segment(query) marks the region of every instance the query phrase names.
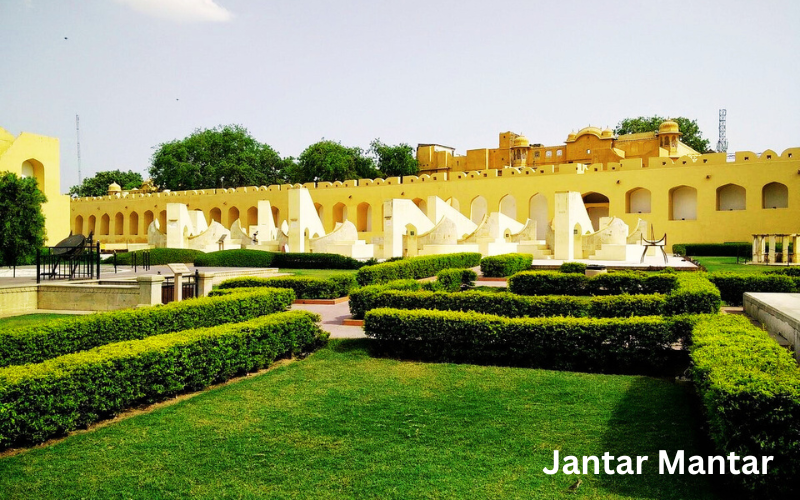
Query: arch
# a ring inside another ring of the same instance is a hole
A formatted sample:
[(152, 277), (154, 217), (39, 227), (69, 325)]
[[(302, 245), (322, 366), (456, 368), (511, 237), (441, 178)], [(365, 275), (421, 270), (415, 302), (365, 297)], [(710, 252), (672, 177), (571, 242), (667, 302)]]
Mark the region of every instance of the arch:
[(114, 235), (124, 235), (124, 216), (121, 212), (115, 213), (114, 228)]
[(236, 220), (240, 218), (240, 216), (238, 208), (234, 206), (233, 206), (229, 208), (227, 216), (227, 223), (226, 227), (230, 228)]
[(213, 207), (209, 212), (209, 219), (208, 221), (209, 225), (213, 222), (215, 221), (219, 223), (221, 223), (221, 210), (217, 207)]
[(583, 247), (582, 243), (583, 229), (580, 223), (576, 223), (573, 229), (573, 259), (583, 259)]
[(324, 209), (323, 205), (319, 203), (315, 202), (314, 204), (316, 212), (320, 221), (323, 221)]
[(247, 220), (246, 218), (247, 227), (258, 225), (258, 208), (252, 205), (247, 211)]
[(273, 221), (276, 227), (280, 227), (280, 211), (278, 207), (276, 206), (271, 206), (271, 210), (273, 218)]
[(626, 213), (651, 213), (651, 191), (645, 188), (634, 188), (626, 193)]
[(427, 202), (424, 200), (420, 198), (416, 198), (412, 200), (417, 207), (427, 216)]
[(148, 231), (150, 226), (154, 219), (153, 212), (149, 210), (146, 210), (144, 214), (144, 229), (146, 233)]
[(129, 235), (139, 235), (139, 218), (138, 213), (134, 211), (130, 213), (129, 218)]
[(167, 214), (166, 210), (162, 210), (159, 214), (158, 219), (160, 227), (160, 231), (165, 234), (166, 234), (167, 230)]
[(372, 209), (370, 204), (366, 202), (363, 202), (358, 205), (357, 210), (357, 224), (356, 224), (358, 232), (367, 232), (372, 231)]
[(488, 212), (488, 205), (486, 199), (482, 196), (479, 195), (473, 199), (470, 205), (470, 218), (474, 224), (480, 224)]
[(697, 190), (692, 187), (683, 185), (673, 188), (669, 192), (669, 220), (697, 220)]
[(21, 176), (25, 178), (35, 178), (37, 182), (40, 191), (45, 192), (45, 173), (43, 164), (37, 160), (32, 158), (30, 158), (22, 162), (21, 169)]
[(347, 220), (347, 206), (343, 203), (339, 202), (334, 205), (333, 210), (332, 218), (333, 226), (337, 223), (342, 223)]
[(73, 234), (83, 234), (83, 229), (84, 221), (82, 216), (78, 215), (75, 219), (74, 225), (73, 228)]
[(509, 194), (505, 196), (500, 200), (499, 207), (499, 212), (503, 214), (512, 219), (517, 220), (517, 209), (515, 197)]
[(95, 234), (96, 230), (96, 218), (94, 215), (90, 215), (88, 219), (87, 230), (87, 237), (89, 233)]
[(582, 198), (588, 215), (595, 231), (600, 229), (599, 219), (601, 218), (609, 216), (609, 200), (607, 196), (597, 192), (590, 192), (583, 195)]
[(451, 207), (460, 212), (460, 204), (457, 198), (451, 197), (446, 201)]
[(746, 191), (744, 187), (734, 184), (727, 184), (717, 188), (716, 193), (716, 210), (719, 211), (746, 210)]
[(788, 189), (786, 185), (778, 182), (772, 182), (765, 185), (762, 189), (762, 208), (768, 209), (769, 208), (788, 208)]
[(106, 213), (101, 216), (100, 224), (100, 228), (98, 234), (101, 235), (109, 235), (109, 225), (110, 219), (109, 215)]
[(536, 222), (536, 240), (545, 240), (547, 229), (549, 222), (548, 204), (546, 196), (541, 193), (537, 193), (530, 198), (529, 203), (529, 218)]

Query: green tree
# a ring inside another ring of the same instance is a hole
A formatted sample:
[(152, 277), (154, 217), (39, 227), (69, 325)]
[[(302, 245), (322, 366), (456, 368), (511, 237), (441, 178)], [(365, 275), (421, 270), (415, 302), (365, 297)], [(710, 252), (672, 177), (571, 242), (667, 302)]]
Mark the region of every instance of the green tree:
[[(679, 125), (679, 129), (682, 134), (680, 140), (685, 144), (700, 153), (706, 153), (715, 152), (709, 146), (709, 140), (703, 138), (696, 120), (691, 120), (684, 117), (671, 118)], [(620, 135), (645, 132), (658, 131), (660, 125), (668, 119), (657, 115), (650, 117), (627, 118), (620, 121), (615, 128), (615, 133)]]
[(97, 173), (92, 177), (84, 179), (80, 185), (72, 186), (69, 191), (70, 195), (82, 197), (101, 196), (108, 194), (108, 189), (109, 185), (116, 182), (124, 190), (129, 190), (138, 188), (143, 184), (143, 179), (141, 173), (130, 171), (125, 172), (118, 170), (111, 171), (102, 171)]
[(153, 181), (160, 189), (183, 190), (278, 184), (285, 181), (285, 171), (286, 162), (270, 146), (260, 143), (251, 136), (245, 127), (237, 125), (228, 125), (204, 130), (198, 129), (188, 137), (159, 145), (153, 155), (149, 172)]
[(295, 164), (290, 168), (289, 177), (293, 183), (301, 183), (323, 181), (331, 182), (352, 179), (379, 177), (379, 173), (375, 168), (374, 160), (366, 156), (361, 148), (355, 147), (350, 148), (343, 146), (339, 143), (328, 140), (323, 140), (307, 147), (300, 156)]
[(381, 142), (379, 138), (375, 138), (370, 145), (370, 153), (374, 155), (377, 159), (377, 167), (382, 177), (391, 177), (411, 175), (418, 175), (419, 171), (419, 164), (413, 153), (413, 148), (407, 144), (403, 143), (395, 146), (390, 146)]
[(42, 204), (46, 202), (46, 197), (38, 188), (36, 178), (21, 178), (13, 173), (7, 172), (0, 175), (0, 265), (10, 266), (29, 261), (35, 253), (37, 248), (43, 247), (45, 234), (45, 220), (41, 210)]

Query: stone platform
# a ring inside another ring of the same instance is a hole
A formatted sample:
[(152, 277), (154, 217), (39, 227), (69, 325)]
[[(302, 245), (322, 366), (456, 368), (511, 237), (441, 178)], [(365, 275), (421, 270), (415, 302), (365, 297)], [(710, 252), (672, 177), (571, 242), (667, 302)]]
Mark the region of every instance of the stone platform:
[(800, 293), (751, 293), (744, 293), (744, 311), (752, 318), (764, 325), (767, 331), (774, 335), (780, 335), (788, 341), (788, 346), (793, 350), (796, 359), (800, 362)]

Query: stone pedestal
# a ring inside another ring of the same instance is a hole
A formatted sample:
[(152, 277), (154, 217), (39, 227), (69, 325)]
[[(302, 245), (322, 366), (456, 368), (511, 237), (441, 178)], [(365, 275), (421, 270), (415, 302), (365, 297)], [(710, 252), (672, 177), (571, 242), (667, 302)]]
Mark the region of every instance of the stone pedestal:
[(162, 294), (161, 289), (164, 281), (164, 277), (160, 275), (149, 275), (137, 277), (137, 281), (139, 285), (139, 304), (148, 306), (161, 304), (162, 300)]

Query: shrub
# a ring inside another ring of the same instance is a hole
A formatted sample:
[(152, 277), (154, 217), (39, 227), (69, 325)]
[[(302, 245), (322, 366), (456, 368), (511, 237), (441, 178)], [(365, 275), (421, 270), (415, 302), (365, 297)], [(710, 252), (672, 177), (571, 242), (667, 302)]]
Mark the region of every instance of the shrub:
[(487, 277), (506, 277), (522, 271), (530, 270), (533, 258), (532, 254), (513, 253), (495, 256), (485, 257), (480, 261), (481, 273)]
[(365, 266), (358, 270), (356, 278), (360, 286), (384, 283), (399, 279), (420, 279), (434, 276), (441, 270), (451, 268), (467, 268), (479, 265), (481, 256), (479, 253), (459, 253), (451, 254), (417, 257), (378, 264), (371, 266)]
[(794, 277), (800, 277), (800, 266), (795, 266), (791, 267), (785, 267), (773, 270), (768, 271), (764, 274), (780, 274), (789, 276)]
[(612, 295), (629, 294), (668, 293), (675, 289), (678, 279), (677, 274), (650, 274), (634, 271), (625, 271), (600, 274), (587, 278), (587, 292), (593, 295)]
[(335, 254), (313, 253), (288, 253), (266, 252), (258, 250), (242, 249), (233, 249), (199, 255), (193, 264), (198, 267), (274, 267), (296, 269), (357, 269), (364, 264), (352, 258)]
[(568, 274), (552, 271), (526, 271), (515, 274), (508, 279), (508, 289), (513, 293), (524, 295), (586, 295), (588, 279), (585, 275), (577, 274)]
[(165, 265), (171, 263), (192, 263), (200, 256), (204, 255), (204, 252), (198, 250), (167, 248), (154, 248), (150, 250), (143, 250), (131, 252), (119, 253), (116, 257), (118, 265), (132, 265), (133, 254), (136, 254), (138, 265), (142, 266), (143, 255), (146, 251), (150, 253), (150, 265)]
[(666, 296), (659, 294), (653, 294), (651, 295), (617, 295), (593, 297), (589, 302), (590, 306), (588, 316), (599, 318), (646, 316), (650, 316), (663, 315), (666, 302)]
[(420, 310), (412, 311), (382, 308), (369, 311), (365, 317), (365, 334), (379, 341), (379, 346), (392, 355), (427, 360), (520, 366), (555, 369), (627, 373), (663, 373), (676, 354), (671, 345), (689, 333), (687, 322), (650, 317), (615, 319), (573, 318), (508, 318), (471, 312), (431, 311)]
[(575, 262), (565, 262), (560, 265), (559, 272), (564, 273), (585, 274), (587, 266), (585, 263)]
[(743, 301), (743, 294), (746, 292), (773, 292), (782, 293), (793, 292), (797, 290), (797, 286), (794, 279), (790, 276), (779, 274), (737, 274), (729, 272), (708, 274), (708, 278), (719, 290), (722, 298), (727, 304), (735, 306), (742, 305)]
[(677, 314), (715, 314), (719, 312), (721, 301), (719, 291), (702, 273), (684, 272), (677, 275), (678, 280), (676, 289), (666, 296), (664, 308), (664, 314), (670, 315)]
[(371, 285), (356, 289), (351, 292), (349, 298), (349, 307), (352, 317), (358, 319), (363, 319), (365, 311), (374, 308), (373, 304), (375, 303), (377, 295), (386, 290), (408, 290), (417, 291), (422, 289), (422, 284), (416, 280), (410, 279), (405, 280), (395, 280), (387, 283), (376, 285)]
[(470, 269), (445, 269), (438, 272), (436, 283), (438, 283), (440, 291), (454, 292), (474, 286), (474, 283), (477, 278), (477, 273)]
[(318, 316), (304, 311), (294, 311), (275, 314), (241, 323), (153, 336), (142, 340), (114, 343), (84, 352), (66, 355), (40, 363), (0, 369), (0, 449), (15, 445), (37, 443), (112, 416), (124, 409), (138, 404), (151, 403), (182, 392), (198, 390), (217, 382), (268, 366), (276, 359), (314, 349), (325, 342), (328, 335), (317, 327)]
[(685, 256), (727, 256), (752, 258), (752, 243), (746, 242), (729, 242), (727, 243), (717, 243), (711, 244), (705, 243), (701, 244), (691, 243), (673, 245), (673, 253)]
[(800, 471), (800, 371), (791, 354), (772, 340), (766, 332), (751, 325), (746, 318), (734, 316), (706, 316), (698, 321), (693, 329), (690, 353), (693, 363), (693, 378), (704, 407), (712, 440), (722, 454), (734, 453), (738, 455), (773, 456), (775, 461), (769, 464), (769, 474), (732, 476), (756, 496), (763, 498), (792, 498), (797, 496)]
[(286, 288), (294, 290), (297, 299), (333, 299), (347, 296), (356, 285), (355, 276), (351, 274), (343, 274), (327, 277), (329, 278), (298, 276), (288, 276), (268, 278), (248, 277), (233, 278), (220, 283), (219, 289), (259, 287)]
[(265, 288), (254, 290), (249, 293), (230, 297), (192, 299), (154, 307), (116, 311), (56, 320), (0, 333), (0, 366), (15, 364), (35, 363), (66, 354), (80, 351), (115, 342), (138, 339), (170, 332), (242, 321), (263, 315), (286, 310), (295, 299), (293, 290)]

